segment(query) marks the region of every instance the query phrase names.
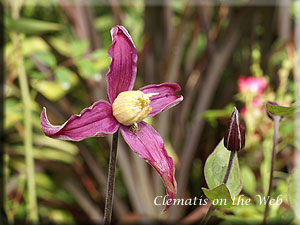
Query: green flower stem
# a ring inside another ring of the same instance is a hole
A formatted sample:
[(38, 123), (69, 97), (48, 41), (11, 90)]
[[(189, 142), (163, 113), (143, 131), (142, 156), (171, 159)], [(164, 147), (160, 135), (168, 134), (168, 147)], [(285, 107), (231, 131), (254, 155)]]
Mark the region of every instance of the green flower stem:
[[(234, 160), (235, 155), (236, 153), (235, 151), (231, 151), (228, 164), (226, 172), (223, 180), (223, 184), (226, 184), (228, 180), (232, 167)], [(211, 217), (213, 213), (217, 207), (215, 207), (215, 206), (211, 204), (210, 207), (205, 216), (201, 222), (201, 224), (199, 225), (203, 225), (207, 224), (207, 223)]]
[(204, 225), (207, 224), (207, 223), (210, 219), (213, 213), (217, 207), (216, 207), (211, 204), (205, 216), (202, 220), (200, 224), (200, 225)]
[[(27, 79), (26, 72), (24, 66), (23, 58), (21, 54), (19, 54), (18, 61), (17, 70), (20, 88), (21, 90), (22, 99), (24, 107), (24, 125), (25, 133), (24, 131), (25, 137), (24, 135), (25, 155), (26, 169), (28, 192), (28, 209), (27, 207), (30, 222), (33, 224), (38, 224), (38, 214), (36, 194), (35, 178), (34, 161), (33, 150), (32, 145), (32, 121), (31, 102), (29, 89)], [(15, 47), (19, 47), (20, 43), (19, 36), (15, 33), (13, 36)]]
[(280, 116), (274, 116), (273, 118), (274, 128), (273, 141), (272, 154), (271, 167), (270, 174), (269, 187), (267, 196), (268, 196), (264, 213), (264, 216), (263, 223), (261, 224), (265, 225), (266, 223), (268, 212), (269, 207), (269, 203), (271, 196), (273, 181), (274, 166), (276, 158), (276, 148), (277, 142), (278, 130), (280, 118)]
[(116, 164), (117, 160), (116, 159), (117, 155), (118, 137), (119, 129), (117, 132), (113, 134), (112, 145), (110, 154), (109, 167), (108, 176), (106, 196), (105, 206), (104, 217), (104, 225), (108, 225), (111, 224), (112, 211), (113, 201), (114, 190), (115, 174)]

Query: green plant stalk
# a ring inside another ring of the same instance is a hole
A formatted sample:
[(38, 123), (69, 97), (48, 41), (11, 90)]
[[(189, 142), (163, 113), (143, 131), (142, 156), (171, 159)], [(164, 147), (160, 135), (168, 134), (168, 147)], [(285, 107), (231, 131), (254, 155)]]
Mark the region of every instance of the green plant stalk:
[(104, 225), (108, 225), (111, 224), (112, 211), (113, 203), (114, 190), (115, 176), (116, 162), (118, 142), (118, 137), (119, 129), (117, 132), (113, 134), (112, 144), (111, 148), (109, 164), (109, 168), (107, 182), (106, 199), (105, 203), (104, 218)]
[(210, 219), (212, 215), (216, 208), (216, 207), (211, 204), (205, 216), (201, 222), (200, 225), (204, 225), (207, 224), (207, 223)]
[[(223, 182), (222, 183), (226, 185), (227, 182), (233, 165), (234, 159), (236, 153), (235, 151), (231, 151), (230, 155), (226, 172), (224, 176)], [(217, 207), (215, 207), (215, 206), (211, 204), (208, 211), (207, 212), (205, 216), (201, 222), (200, 225), (204, 225), (207, 224), (207, 223), (211, 217), (213, 213)]]
[[(32, 118), (31, 105), (30, 94), (26, 74), (23, 62), (23, 58), (21, 53), (18, 58), (17, 72), (21, 91), (22, 99), (24, 107), (24, 124), (25, 130), (24, 134), (25, 134), (24, 138), (25, 152), (26, 172), (27, 176), (28, 198), (28, 209), (27, 207), (30, 222), (34, 224), (38, 224), (38, 214), (36, 194), (35, 181), (34, 160), (32, 144)], [(19, 46), (19, 36), (16, 34), (14, 34), (14, 40), (15, 46)]]
[(269, 207), (269, 203), (271, 196), (273, 181), (274, 166), (276, 158), (276, 148), (277, 142), (278, 130), (280, 118), (280, 116), (274, 116), (273, 122), (274, 124), (273, 144), (272, 150), (272, 154), (271, 167), (270, 174), (269, 187), (267, 197), (266, 207), (265, 207), (263, 223), (261, 224), (265, 225), (266, 223), (268, 212)]

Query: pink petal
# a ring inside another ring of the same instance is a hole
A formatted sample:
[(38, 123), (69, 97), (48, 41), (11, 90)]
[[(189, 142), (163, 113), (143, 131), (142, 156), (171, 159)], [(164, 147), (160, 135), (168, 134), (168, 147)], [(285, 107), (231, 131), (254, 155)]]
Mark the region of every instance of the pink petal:
[(175, 91), (180, 91), (181, 89), (179, 85), (174, 83), (164, 83), (160, 84), (156, 84), (145, 86), (139, 90), (146, 94), (153, 93), (158, 93), (158, 95), (153, 95), (155, 96), (150, 97), (150, 106), (152, 107), (152, 111), (150, 112), (148, 116), (153, 116), (176, 105), (182, 101), (183, 100), (183, 96), (176, 96)]
[(78, 141), (90, 137), (97, 136), (101, 136), (112, 133), (116, 132), (119, 126), (112, 114), (112, 108), (110, 104), (103, 100), (95, 102), (91, 107), (85, 109), (78, 115), (72, 115), (63, 125), (59, 126), (55, 126), (50, 123), (47, 118), (46, 112), (46, 108), (44, 106), (41, 116), (41, 125), (42, 129), (46, 136), (53, 138), (68, 140)]
[(112, 104), (114, 100), (120, 92), (132, 90), (135, 81), (137, 68), (136, 67), (137, 56), (136, 49), (130, 36), (126, 29), (122, 26), (116, 26), (111, 29), (112, 43), (109, 49), (108, 55), (112, 60), (110, 65), (110, 69), (107, 75), (108, 91), (108, 98)]
[(177, 192), (177, 186), (176, 181), (174, 176), (175, 172), (174, 163), (171, 157), (169, 157), (165, 149), (164, 143), (160, 135), (148, 124), (144, 122), (139, 122), (137, 130), (132, 130), (132, 127), (121, 126), (121, 132), (125, 140), (132, 150), (136, 152), (140, 158), (144, 159), (158, 172), (162, 179), (166, 189), (168, 195), (169, 203), (165, 206), (164, 211), (166, 211), (172, 204)]

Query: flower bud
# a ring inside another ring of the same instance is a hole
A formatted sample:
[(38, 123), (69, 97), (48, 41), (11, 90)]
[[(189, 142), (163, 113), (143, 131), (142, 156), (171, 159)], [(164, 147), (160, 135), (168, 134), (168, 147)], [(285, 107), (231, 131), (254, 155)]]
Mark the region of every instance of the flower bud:
[(224, 145), (228, 150), (233, 151), (238, 151), (242, 149), (245, 145), (245, 129), (243, 125), (241, 123), (239, 117), (239, 113), (236, 107), (234, 107), (233, 110), (231, 117), (228, 123), (228, 124), (224, 137)]
[(141, 91), (124, 91), (126, 92), (121, 92), (114, 101), (112, 105), (113, 114), (117, 121), (122, 124), (126, 126), (130, 126), (138, 123), (145, 119), (152, 109), (150, 105), (149, 107), (150, 101), (150, 97), (154, 95), (156, 95), (156, 93), (152, 94), (145, 94)]

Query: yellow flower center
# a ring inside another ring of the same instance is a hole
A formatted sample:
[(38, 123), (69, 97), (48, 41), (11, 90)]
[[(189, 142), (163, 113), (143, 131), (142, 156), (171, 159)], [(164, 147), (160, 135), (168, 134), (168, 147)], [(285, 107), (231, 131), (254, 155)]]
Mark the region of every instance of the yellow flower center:
[(149, 107), (150, 101), (150, 97), (157, 94), (158, 93), (150, 94), (145, 94), (141, 91), (124, 91), (126, 92), (121, 92), (114, 101), (112, 105), (113, 114), (115, 118), (116, 118), (118, 122), (126, 126), (130, 126), (134, 124), (136, 125), (138, 123), (145, 119), (152, 109), (150, 105)]

